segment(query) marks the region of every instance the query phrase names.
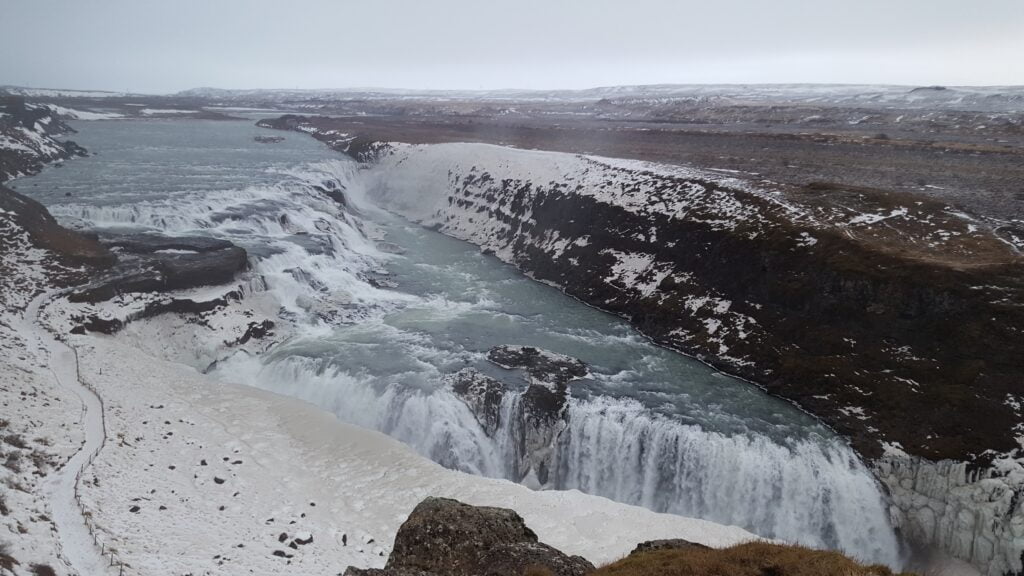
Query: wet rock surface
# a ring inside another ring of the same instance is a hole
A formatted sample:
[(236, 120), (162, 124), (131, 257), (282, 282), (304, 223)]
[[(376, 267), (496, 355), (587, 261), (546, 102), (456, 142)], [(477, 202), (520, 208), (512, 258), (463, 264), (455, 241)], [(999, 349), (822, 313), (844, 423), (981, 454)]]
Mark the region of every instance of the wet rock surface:
[(345, 572), (346, 576), (500, 576), (523, 574), (529, 568), (545, 570), (553, 576), (582, 576), (596, 569), (590, 562), (578, 556), (569, 556), (541, 542), (518, 514), (509, 509), (470, 506), (455, 500), (431, 497), (418, 504), (396, 535), (393, 550), (384, 569), (367, 570), (350, 568)]
[(534, 380), (558, 387), (564, 387), (572, 380), (581, 378), (586, 376), (588, 372), (586, 365), (581, 361), (571, 357), (550, 352), (530, 346), (523, 346), (501, 345), (488, 350), (487, 359), (497, 365), (507, 369), (524, 369)]
[(446, 377), (446, 382), (471, 410), (484, 431), (489, 437), (493, 437), (501, 424), (501, 406), (503, 398), (508, 390), (505, 384), (470, 368), (466, 368)]
[(100, 242), (117, 255), (118, 261), (109, 271), (72, 293), (68, 298), (75, 302), (100, 302), (126, 292), (160, 292), (228, 283), (240, 272), (247, 268), (247, 255), (244, 249), (226, 241), (203, 237), (167, 237), (151, 234), (113, 235), (100, 235)]
[(488, 351), (488, 360), (500, 367), (510, 370), (522, 370), (530, 377), (526, 388), (521, 390), (471, 368), (464, 369), (445, 378), (452, 390), (469, 408), (488, 437), (503, 435), (509, 439), (514, 449), (512, 475), (516, 480), (537, 488), (547, 485), (554, 465), (556, 441), (567, 426), (567, 404), (570, 398), (569, 383), (588, 374), (587, 366), (578, 359), (529, 346), (500, 345)]

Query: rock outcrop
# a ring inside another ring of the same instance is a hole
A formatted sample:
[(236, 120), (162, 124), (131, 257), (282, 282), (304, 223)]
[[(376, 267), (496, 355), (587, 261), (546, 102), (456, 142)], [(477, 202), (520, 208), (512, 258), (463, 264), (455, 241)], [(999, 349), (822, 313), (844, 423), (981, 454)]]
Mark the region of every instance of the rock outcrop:
[(12, 219), (15, 224), (29, 234), (34, 244), (52, 252), (66, 264), (72, 266), (106, 267), (114, 263), (114, 257), (110, 250), (102, 244), (93, 236), (67, 229), (60, 225), (43, 205), (36, 201), (0, 185), (0, 212)]
[(72, 141), (63, 141), (57, 138), (66, 134), (74, 132), (50, 106), (27, 103), (22, 96), (0, 95), (0, 183), (21, 176), (38, 173), (48, 163), (86, 154), (86, 150)]
[(419, 504), (398, 531), (391, 554), (384, 569), (348, 569), (345, 576), (496, 576), (521, 575), (532, 569), (555, 576), (582, 576), (593, 571), (595, 566), (580, 556), (569, 556), (541, 542), (518, 514), (509, 509), (470, 506), (454, 500), (430, 497)]
[(631, 553), (631, 555), (662, 550), (695, 549), (710, 549), (710, 547), (682, 539), (665, 539), (661, 540), (646, 541), (638, 544)]
[(548, 485), (551, 473), (556, 464), (557, 442), (568, 423), (567, 406), (570, 396), (569, 385), (571, 381), (585, 377), (588, 373), (586, 365), (578, 359), (527, 346), (500, 345), (488, 350), (487, 359), (506, 370), (522, 370), (530, 379), (523, 390), (469, 368), (447, 376), (446, 380), (451, 389), (470, 409), (487, 436), (494, 438), (501, 434), (509, 440), (514, 451), (510, 473), (515, 480), (536, 488)]
[(465, 368), (456, 373), (446, 376), (446, 382), (452, 390), (469, 408), (488, 437), (494, 437), (502, 423), (501, 412), (503, 399), (508, 390), (505, 384), (495, 379), (485, 375), (472, 368)]
[(510, 369), (521, 369), (527, 372), (533, 381), (551, 385), (558, 389), (564, 389), (570, 381), (585, 377), (588, 372), (586, 365), (578, 359), (528, 346), (500, 345), (489, 350), (487, 356), (488, 360), (503, 368)]
[(74, 302), (99, 302), (126, 292), (161, 292), (228, 283), (240, 272), (248, 267), (246, 250), (227, 241), (205, 237), (167, 237), (155, 234), (105, 235), (99, 236), (99, 241), (118, 255), (118, 263), (93, 281), (77, 289), (68, 298)]

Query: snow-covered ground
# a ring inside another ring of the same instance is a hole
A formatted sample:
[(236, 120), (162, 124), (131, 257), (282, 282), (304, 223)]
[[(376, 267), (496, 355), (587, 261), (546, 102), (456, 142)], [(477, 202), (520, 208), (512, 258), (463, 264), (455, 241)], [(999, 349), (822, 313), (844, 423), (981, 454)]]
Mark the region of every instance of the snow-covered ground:
[(397, 528), (414, 506), (426, 496), (446, 496), (474, 504), (512, 507), (543, 540), (570, 554), (581, 554), (597, 564), (619, 558), (644, 539), (678, 537), (720, 546), (754, 538), (742, 529), (658, 513), (577, 492), (536, 492), (510, 482), (472, 476), (442, 468), (385, 435), (342, 423), (330, 414), (305, 403), (251, 388), (217, 382), (185, 366), (149, 357), (109, 336), (78, 336), (71, 341), (80, 353), (82, 378), (105, 399), (109, 441), (84, 476), (80, 491), (107, 548), (113, 548), (134, 574), (201, 574), (278, 573), (287, 565), (307, 574), (335, 574), (347, 566), (382, 567)]
[(51, 479), (57, 477), (70, 458), (77, 453), (85, 440), (82, 405), (72, 389), (62, 386), (57, 379), (47, 342), (53, 342), (32, 320), (31, 305), (53, 280), (54, 273), (50, 254), (33, 246), (28, 235), (15, 224), (8, 213), (0, 212), (0, 360), (0, 551), (19, 563), (15, 568), (18, 574), (28, 574), (34, 565), (52, 566), (65, 574), (64, 562), (61, 558), (62, 545), (56, 534), (57, 515), (49, 500)]
[(21, 331), (20, 311), (6, 302), (0, 317), (0, 548), (20, 563), (19, 573), (28, 574), (31, 566), (37, 564), (61, 567), (60, 544), (54, 533), (54, 512), (48, 503), (46, 486), (49, 478), (78, 450), (84, 440), (83, 415), (79, 401), (72, 391), (59, 385), (49, 368), (47, 354), (30, 335)]

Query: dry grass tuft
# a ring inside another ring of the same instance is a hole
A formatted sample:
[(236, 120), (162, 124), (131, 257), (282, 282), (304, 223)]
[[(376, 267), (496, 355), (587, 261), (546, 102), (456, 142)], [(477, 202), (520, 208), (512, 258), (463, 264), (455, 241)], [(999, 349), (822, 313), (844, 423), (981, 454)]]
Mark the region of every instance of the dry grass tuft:
[(860, 564), (838, 552), (814, 550), (799, 546), (781, 545), (759, 542), (753, 542), (722, 549), (706, 549), (694, 548), (663, 550), (635, 554), (599, 569), (595, 572), (594, 576), (895, 576), (889, 568), (879, 565), (868, 566)]

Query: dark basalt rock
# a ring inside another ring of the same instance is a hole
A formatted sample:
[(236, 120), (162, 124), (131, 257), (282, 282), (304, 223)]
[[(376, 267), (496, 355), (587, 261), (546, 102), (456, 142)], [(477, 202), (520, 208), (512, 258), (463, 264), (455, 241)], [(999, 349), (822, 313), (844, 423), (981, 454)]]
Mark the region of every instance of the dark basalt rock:
[(90, 236), (64, 228), (59, 224), (41, 203), (0, 185), (0, 210), (13, 214), (13, 220), (17, 225), (26, 230), (35, 244), (53, 252), (67, 264), (77, 266), (83, 265), (102, 268), (111, 265), (114, 261), (114, 257), (109, 250)]
[[(175, 298), (148, 303), (142, 311), (132, 314), (123, 321), (118, 319), (104, 319), (94, 315), (77, 319), (78, 325), (70, 331), (74, 334), (83, 334), (87, 332), (99, 332), (107, 334), (112, 334), (122, 329), (129, 322), (154, 317), (161, 314), (172, 313), (187, 315), (199, 315), (225, 306), (228, 302), (228, 297), (203, 301), (197, 301), (185, 298), (181, 299)], [(250, 331), (259, 325), (255, 323), (250, 323)]]
[(705, 549), (710, 549), (710, 547), (697, 543), (692, 542), (682, 539), (665, 539), (661, 540), (655, 540), (642, 542), (638, 544), (630, 554), (631, 555), (662, 550), (675, 549), (686, 549), (690, 548)]
[(270, 334), (275, 324), (272, 320), (267, 319), (260, 322), (250, 322), (244, 334), (235, 341), (234, 344), (241, 345), (245, 344), (251, 340), (256, 339), (261, 339)]
[(318, 190), (333, 200), (333, 201), (342, 206), (347, 206), (347, 201), (344, 194), (341, 190), (320, 188), (318, 186)]
[(503, 397), (507, 391), (506, 385), (469, 367), (447, 377), (448, 382), (452, 389), (469, 407), (487, 435), (492, 437), (502, 422), (500, 409)]
[(446, 379), (453, 392), (467, 405), (486, 434), (492, 438), (504, 427), (514, 448), (513, 477), (520, 481), (530, 479), (528, 483), (543, 486), (547, 485), (554, 462), (554, 445), (567, 426), (567, 405), (570, 397), (568, 385), (572, 380), (584, 377), (588, 372), (586, 365), (577, 359), (526, 346), (503, 345), (492, 348), (488, 353), (488, 360), (505, 369), (523, 369), (530, 377), (530, 382), (508, 414), (509, 422), (503, 422), (502, 405), (505, 395), (516, 392), (504, 383), (470, 368), (448, 375)]
[(285, 138), (281, 136), (272, 136), (258, 135), (254, 137), (254, 141), (261, 143), (272, 144), (281, 142), (285, 140)]
[(106, 319), (95, 316), (90, 316), (70, 330), (72, 334), (84, 334), (87, 332), (97, 332), (110, 335), (120, 330), (124, 325), (122, 321), (118, 319)]
[(315, 185), (314, 189), (330, 198), (338, 204), (343, 207), (347, 206), (347, 200), (344, 194), (345, 187), (334, 180), (326, 180), (320, 185)]
[(151, 234), (134, 234), (130, 235), (102, 235), (99, 240), (105, 245), (115, 249), (119, 258), (118, 264), (101, 277), (71, 294), (68, 299), (77, 302), (99, 302), (127, 292), (158, 292), (185, 289), (208, 285), (224, 284), (233, 280), (236, 274), (247, 268), (247, 254), (244, 249), (224, 240), (202, 237), (167, 237)]
[[(331, 148), (346, 155), (360, 162), (373, 162), (389, 152), (392, 148), (390, 144), (371, 138), (360, 136), (322, 138)], [(302, 126), (309, 125), (310, 117), (288, 114), (278, 118), (258, 120), (257, 126), (267, 128), (282, 130), (297, 130)]]
[(383, 570), (348, 569), (346, 576), (376, 575), (381, 576), (502, 576), (523, 574), (530, 567), (545, 569), (553, 576), (582, 576), (596, 569), (590, 562), (580, 556), (569, 556), (548, 545), (539, 542), (537, 536), (513, 510), (499, 508), (471, 506), (454, 500), (430, 497), (419, 504), (396, 534), (393, 550)]
[[(10, 147), (0, 148), (0, 183), (19, 175), (36, 174), (48, 163), (86, 155), (86, 150), (72, 141), (61, 141), (56, 138), (75, 131), (47, 106), (26, 104), (24, 97), (0, 94), (0, 133), (17, 142), (21, 142), (25, 147)], [(26, 130), (33, 135), (29, 138), (22, 130)]]
[(544, 351), (534, 347), (524, 346), (500, 345), (489, 350), (487, 356), (488, 360), (499, 366), (508, 369), (523, 369), (533, 378), (539, 381), (557, 386), (563, 386), (572, 380), (581, 378), (586, 376), (588, 372), (586, 365), (581, 361), (571, 357)]
[(106, 234), (100, 235), (100, 242), (112, 248), (120, 248), (124, 251), (135, 254), (150, 254), (166, 250), (174, 250), (204, 253), (234, 247), (232, 243), (225, 240), (207, 237), (170, 237), (157, 234), (144, 233), (122, 235)]

